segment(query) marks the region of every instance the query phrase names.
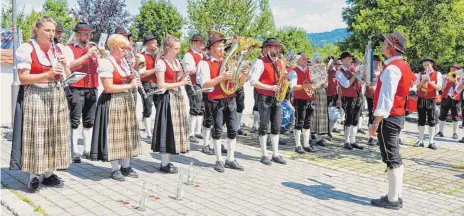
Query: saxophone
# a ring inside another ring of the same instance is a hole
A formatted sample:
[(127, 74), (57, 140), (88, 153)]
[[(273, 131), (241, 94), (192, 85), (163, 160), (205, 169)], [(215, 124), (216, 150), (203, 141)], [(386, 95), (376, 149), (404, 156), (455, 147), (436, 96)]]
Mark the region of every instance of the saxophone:
[[(251, 64), (247, 59), (252, 52), (256, 49), (258, 49), (261, 47), (261, 43), (249, 37), (244, 37), (234, 36), (232, 39), (231, 46), (229, 50), (226, 54), (223, 62), (220, 68), (220, 73), (224, 73), (224, 72), (229, 70), (234, 71), (233, 79), (221, 81), (220, 85), (222, 90), (226, 95), (230, 95), (234, 93), (244, 85), (240, 83), (240, 76), (242, 71)], [(236, 55), (240, 54), (240, 56)]]
[(287, 67), (291, 70), (297, 66), (297, 62), (301, 57), (300, 55), (296, 55), (293, 51), (290, 51), (286, 58), (282, 58), (282, 56), (281, 55), (280, 61), (282, 61), (282, 67), (279, 72), (279, 76), (280, 78), (277, 84), (280, 90), (275, 93), (276, 101), (281, 102), (284, 100), (290, 85), (290, 80), (289, 82), (287, 75), (288, 77)]

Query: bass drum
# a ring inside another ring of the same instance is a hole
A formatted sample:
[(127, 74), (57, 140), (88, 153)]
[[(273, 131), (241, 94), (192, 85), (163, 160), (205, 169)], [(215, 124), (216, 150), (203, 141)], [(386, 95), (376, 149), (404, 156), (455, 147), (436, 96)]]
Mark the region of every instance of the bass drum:
[(289, 103), (285, 99), (285, 101), (281, 103), (282, 118), (281, 127), (281, 134), (285, 133), (286, 132), (291, 129), (293, 121), (294, 115), (292, 108)]

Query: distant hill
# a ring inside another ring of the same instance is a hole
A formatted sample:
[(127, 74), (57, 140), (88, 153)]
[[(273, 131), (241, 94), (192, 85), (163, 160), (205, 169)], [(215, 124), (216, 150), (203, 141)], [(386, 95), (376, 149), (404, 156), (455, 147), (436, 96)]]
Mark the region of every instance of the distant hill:
[(309, 33), (307, 34), (307, 38), (311, 43), (314, 47), (321, 47), (325, 44), (333, 44), (344, 40), (352, 34), (347, 32), (346, 28), (339, 28), (341, 29), (336, 29), (329, 32), (317, 33)]

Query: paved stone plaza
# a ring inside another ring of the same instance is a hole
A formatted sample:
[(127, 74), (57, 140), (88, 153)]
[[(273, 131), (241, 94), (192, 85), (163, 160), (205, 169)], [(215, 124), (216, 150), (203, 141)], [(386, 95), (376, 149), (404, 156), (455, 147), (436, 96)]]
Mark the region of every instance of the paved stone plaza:
[[(294, 142), (290, 132), (282, 137), (289, 141), (281, 147), (288, 162), (286, 166), (275, 164), (268, 167), (259, 162), (260, 154), (256, 134), (239, 137), (236, 155), (237, 159), (246, 168), (244, 172), (226, 169), (225, 173), (218, 173), (213, 170), (215, 156), (208, 156), (200, 152), (200, 146), (192, 144), (192, 150), (189, 154), (170, 157), (185, 177), (191, 161), (195, 166), (195, 183), (197, 187), (184, 185), (184, 199), (180, 201), (176, 200), (176, 191), (179, 180), (179, 174), (170, 175), (159, 172), (160, 155), (151, 152), (149, 144), (143, 143), (145, 154), (132, 160), (132, 167), (138, 171), (140, 178), (117, 182), (110, 178), (110, 164), (85, 160), (80, 164), (74, 164), (66, 171), (56, 172), (65, 182), (65, 187), (61, 189), (41, 188), (37, 193), (28, 193), (27, 188), (28, 175), (21, 172), (8, 170), (11, 142), (8, 138), (11, 131), (6, 128), (1, 148), (1, 180), (3, 185), (17, 192), (22, 198), (27, 197), (33, 207), (49, 215), (242, 215), (464, 215), (464, 145), (448, 138), (436, 138), (439, 149), (435, 151), (425, 148), (412, 148), (417, 132), (414, 122), (415, 115), (408, 119), (403, 137), (406, 143), (401, 152), (404, 158), (405, 168), (403, 195), (404, 207), (398, 211), (377, 208), (370, 205), (370, 200), (386, 193), (387, 189), (385, 166), (380, 160), (379, 147), (369, 147), (363, 151), (358, 150), (348, 151), (341, 148), (343, 133), (336, 134), (336, 138), (325, 147), (319, 147), (317, 153), (301, 155), (294, 153)], [(139, 199), (139, 193), (144, 182), (148, 184), (149, 192), (148, 209), (143, 212), (136, 210)], [(445, 130), (445, 136), (451, 136), (451, 128), (448, 124)], [(159, 186), (159, 200), (153, 199)], [(368, 140), (363, 137), (358, 141), (365, 144)], [(130, 205), (124, 205), (122, 201), (130, 199)], [(3, 186), (2, 193), (7, 189)]]

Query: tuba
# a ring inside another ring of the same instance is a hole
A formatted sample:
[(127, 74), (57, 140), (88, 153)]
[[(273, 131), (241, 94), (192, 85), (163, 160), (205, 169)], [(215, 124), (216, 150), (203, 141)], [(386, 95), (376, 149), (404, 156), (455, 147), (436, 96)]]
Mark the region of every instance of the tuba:
[(220, 83), (221, 88), (226, 95), (230, 95), (234, 93), (244, 85), (240, 83), (240, 75), (243, 70), (250, 65), (249, 61), (247, 59), (252, 52), (256, 49), (258, 49), (261, 47), (261, 43), (249, 37), (244, 37), (234, 36), (231, 40), (231, 45), (228, 51), (225, 55), (224, 60), (220, 68), (220, 73), (224, 73), (224, 72), (229, 70), (234, 71), (233, 79), (229, 80), (225, 80)]

